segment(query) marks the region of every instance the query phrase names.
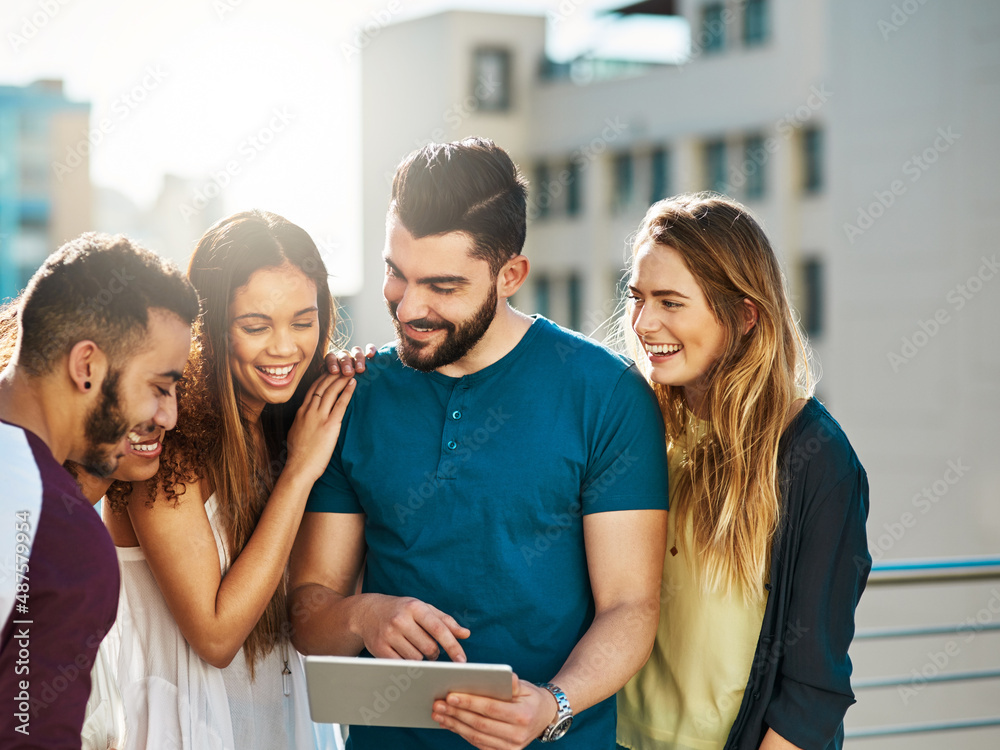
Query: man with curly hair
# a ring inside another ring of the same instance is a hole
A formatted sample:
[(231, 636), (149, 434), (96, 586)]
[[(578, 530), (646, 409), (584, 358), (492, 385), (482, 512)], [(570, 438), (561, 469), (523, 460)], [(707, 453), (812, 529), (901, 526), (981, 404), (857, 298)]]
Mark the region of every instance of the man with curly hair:
[(80, 748), (85, 705), (90, 692), (90, 672), (98, 646), (116, 618), (119, 583), (117, 558), (103, 525), (62, 463), (70, 459), (97, 476), (109, 476), (129, 448), (156, 430), (173, 428), (176, 418), (175, 386), (184, 369), (190, 346), (191, 326), (198, 314), (198, 295), (178, 269), (125, 237), (89, 233), (67, 243), (49, 257), (28, 283), (17, 312), (17, 348), (0, 377), (0, 454), (6, 487), (0, 501), (0, 559), (4, 563), (0, 584), (0, 693), (6, 707), (0, 714), (0, 743), (6, 748)]

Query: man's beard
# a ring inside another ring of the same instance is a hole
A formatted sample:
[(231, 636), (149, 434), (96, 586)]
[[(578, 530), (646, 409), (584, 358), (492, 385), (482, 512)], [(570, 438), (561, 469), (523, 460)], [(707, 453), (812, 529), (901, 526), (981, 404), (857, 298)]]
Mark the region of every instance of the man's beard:
[[(85, 436), (87, 443), (85, 453), (81, 463), (86, 471), (98, 477), (106, 478), (117, 469), (119, 460), (114, 453), (117, 444), (125, 434), (129, 426), (121, 409), (119, 387), (120, 371), (109, 371), (101, 386), (100, 400), (87, 415), (85, 421)], [(107, 450), (108, 445), (112, 445), (111, 451)]]
[(462, 358), (482, 339), (495, 317), (497, 308), (498, 296), (495, 285), (491, 284), (489, 293), (483, 305), (470, 317), (457, 326), (449, 321), (434, 322), (425, 318), (406, 322), (413, 327), (443, 329), (447, 332), (444, 341), (438, 345), (436, 349), (425, 354), (423, 352), (429, 345), (424, 342), (416, 342), (406, 336), (396, 315), (397, 304), (387, 303), (397, 335), (399, 357), (404, 364), (414, 369), (427, 372), (452, 364)]

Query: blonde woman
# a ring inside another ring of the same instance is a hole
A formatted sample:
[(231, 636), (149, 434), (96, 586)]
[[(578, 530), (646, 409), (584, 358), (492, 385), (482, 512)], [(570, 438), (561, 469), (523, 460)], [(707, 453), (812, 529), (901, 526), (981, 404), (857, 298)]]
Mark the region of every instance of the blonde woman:
[(854, 631), (854, 614), (870, 568), (865, 527), (868, 510), (868, 479), (843, 430), (814, 397), (807, 350), (788, 302), (779, 265), (765, 233), (742, 205), (715, 195), (688, 195), (657, 203), (648, 212), (635, 239), (629, 287), (629, 322), (639, 356), (658, 398), (667, 430), (671, 508), (657, 639), (649, 661), (618, 695), (618, 742), (635, 750), (696, 750), (802, 748), (817, 750), (842, 747), (844, 714), (853, 701), (848, 650)]

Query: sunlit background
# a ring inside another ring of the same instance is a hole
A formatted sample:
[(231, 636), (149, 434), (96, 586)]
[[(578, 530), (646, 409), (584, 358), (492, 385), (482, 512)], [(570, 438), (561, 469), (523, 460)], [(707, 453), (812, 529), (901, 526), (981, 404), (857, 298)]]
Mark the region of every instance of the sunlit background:
[(185, 0), (163, 3), (98, 0), (3, 0), (0, 47), (0, 296), (14, 295), (50, 250), (86, 229), (128, 232), (183, 264), (204, 228), (231, 211), (256, 207), (280, 213), (307, 229), (322, 249), (355, 343), (384, 342), (392, 335), (380, 295), (383, 221), (393, 167), (407, 152), (427, 142), (486, 134), (508, 149), (532, 183), (527, 253), (533, 270), (514, 304), (601, 338), (618, 301), (628, 239), (651, 202), (677, 192), (710, 189), (733, 195), (758, 214), (782, 259), (792, 297), (824, 368), (818, 394), (842, 423), (870, 474), (872, 497), (868, 540), (878, 568), (860, 609), (853, 655), (859, 703), (847, 715), (850, 748), (1000, 747), (1000, 194), (1000, 3), (992, 0), (699, 0), (505, 2)]

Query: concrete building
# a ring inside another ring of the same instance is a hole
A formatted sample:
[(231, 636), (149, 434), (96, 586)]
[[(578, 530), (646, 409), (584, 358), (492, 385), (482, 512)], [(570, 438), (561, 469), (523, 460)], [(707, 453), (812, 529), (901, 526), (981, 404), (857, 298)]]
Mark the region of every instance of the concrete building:
[[(621, 13), (679, 14), (691, 25), (691, 49), (685, 63), (671, 65), (588, 59), (557, 65), (545, 59), (546, 18), (453, 11), (390, 25), (363, 50), (363, 292), (353, 300), (355, 343), (389, 340), (392, 334), (380, 293), (385, 211), (394, 164), (418, 145), (476, 134), (491, 137), (509, 150), (532, 182), (527, 254), (533, 271), (515, 304), (596, 336), (616, 308), (628, 238), (653, 200), (678, 192), (715, 189), (744, 201), (761, 219), (784, 263), (792, 296), (824, 368), (819, 394), (843, 424), (870, 473), (872, 497), (869, 543), (876, 561), (993, 554), (1000, 550), (1000, 469), (994, 457), (1000, 444), (1000, 291), (994, 181), (1000, 169), (1000, 4), (990, 0), (932, 3), (925, 0), (670, 0), (637, 3)], [(996, 747), (1000, 734), (1000, 679), (930, 683), (939, 674), (1000, 668), (1000, 585), (986, 582), (869, 590), (858, 616), (861, 629), (966, 624), (964, 634), (856, 641), (855, 655), (860, 701), (848, 716), (849, 729), (975, 720), (985, 727), (848, 740), (851, 747)], [(872, 680), (902, 675), (912, 682), (879, 688)], [(586, 13), (576, 2), (566, 2), (559, 13)]]
[(91, 229), (91, 187), (89, 171), (89, 153), (94, 140), (101, 137), (100, 131), (92, 132), (89, 127), (90, 104), (69, 101), (62, 91), (62, 81), (37, 81), (26, 87), (0, 86), (0, 299), (16, 295), (45, 258), (63, 242)]

